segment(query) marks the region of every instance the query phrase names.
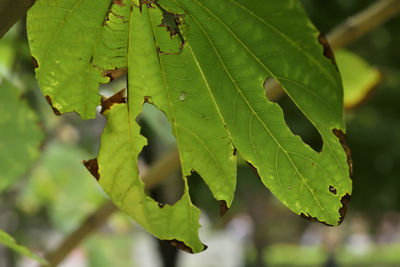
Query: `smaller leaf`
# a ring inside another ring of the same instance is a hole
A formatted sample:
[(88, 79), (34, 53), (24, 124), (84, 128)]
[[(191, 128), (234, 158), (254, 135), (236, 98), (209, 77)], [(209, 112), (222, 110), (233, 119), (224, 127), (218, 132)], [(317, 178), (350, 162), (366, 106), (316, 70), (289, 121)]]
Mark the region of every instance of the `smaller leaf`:
[(379, 70), (369, 65), (367, 62), (357, 55), (349, 51), (345, 50), (340, 50), (335, 53), (336, 58), (342, 77), (343, 84), (344, 90), (344, 103), (345, 109), (349, 110), (359, 105), (365, 101), (376, 86), (380, 83), (381, 79), (381, 74)]
[(31, 258), (35, 260), (42, 265), (48, 265), (47, 261), (39, 256), (33, 253), (27, 248), (23, 246), (17, 244), (14, 238), (5, 232), (1, 230), (0, 231), (0, 243), (20, 254)]

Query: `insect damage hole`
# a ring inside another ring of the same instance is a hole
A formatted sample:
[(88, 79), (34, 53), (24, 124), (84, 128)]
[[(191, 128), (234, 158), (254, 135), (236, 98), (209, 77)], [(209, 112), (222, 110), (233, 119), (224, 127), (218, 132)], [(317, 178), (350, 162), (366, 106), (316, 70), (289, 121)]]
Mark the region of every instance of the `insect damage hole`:
[(158, 207), (162, 208), (166, 204), (174, 204), (181, 198), (184, 192), (184, 186), (180, 171), (171, 162), (179, 161), (179, 155), (176, 153), (170, 153), (171, 147), (176, 146), (176, 140), (172, 133), (171, 126), (165, 114), (152, 104), (149, 103), (151, 96), (145, 96), (142, 112), (138, 117), (137, 121), (141, 128), (141, 135), (145, 136), (148, 141), (148, 145), (143, 148), (139, 155), (138, 162), (139, 173), (142, 178), (145, 185), (146, 193), (148, 195), (156, 201), (160, 203)]
[[(157, 49), (159, 54), (164, 55), (178, 55), (182, 53), (185, 46), (185, 40), (184, 35), (182, 31), (182, 26), (187, 26), (185, 23), (185, 14), (181, 14), (174, 11), (170, 10), (162, 5), (156, 0), (146, 0), (142, 2), (142, 4), (146, 3), (152, 5), (153, 5), (154, 9), (150, 10), (155, 16), (159, 16), (160, 24), (157, 25), (159, 30), (155, 30), (155, 36), (158, 45)], [(170, 38), (165, 38), (167, 34)]]
[(264, 83), (264, 87), (266, 91), (267, 98), (271, 101), (277, 103), (282, 109), (284, 114), (285, 120), (287, 125), (294, 134), (300, 136), (304, 143), (308, 144), (311, 148), (318, 152), (322, 150), (323, 143), (321, 135), (315, 127), (299, 109), (293, 101), (286, 95), (278, 82), (272, 77), (268, 77)]
[(214, 217), (221, 216), (225, 215), (225, 214), (229, 209), (225, 200), (218, 200), (218, 202), (216, 205), (216, 201), (210, 189), (201, 177), (196, 171), (192, 170), (192, 174), (189, 176), (187, 178), (189, 186), (189, 193), (192, 201), (195, 206), (200, 207), (214, 207), (211, 209), (209, 209), (207, 215)]

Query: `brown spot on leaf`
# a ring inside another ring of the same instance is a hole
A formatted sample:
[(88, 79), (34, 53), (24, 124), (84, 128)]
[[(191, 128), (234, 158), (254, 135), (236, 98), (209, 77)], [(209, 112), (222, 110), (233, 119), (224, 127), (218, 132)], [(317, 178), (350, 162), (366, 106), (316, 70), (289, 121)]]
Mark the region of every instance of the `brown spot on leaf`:
[(347, 157), (347, 161), (349, 168), (349, 175), (351, 179), (353, 176), (353, 164), (351, 155), (351, 151), (348, 145), (347, 146), (346, 136), (343, 132), (342, 130), (337, 129), (333, 129), (332, 131), (336, 137), (338, 137), (339, 140), (341, 144), (345, 151)]
[(121, 6), (121, 7), (124, 6), (123, 0), (113, 0), (113, 4), (115, 4)]
[(98, 171), (98, 163), (96, 158), (87, 161), (83, 160), (82, 162), (84, 165), (88, 170), (96, 179), (98, 182), (100, 178), (100, 175)]
[(123, 68), (119, 68), (112, 70), (104, 70), (102, 74), (104, 78), (105, 77), (109, 77), (110, 81), (116, 80), (117, 79), (122, 76), (127, 72), (127, 68), (125, 67)]
[(53, 111), (55, 114), (55, 115), (59, 116), (61, 115), (60, 111), (53, 106), (51, 97), (48, 95), (45, 96), (45, 97), (47, 101), (51, 107)]
[(351, 196), (348, 193), (341, 198), (342, 207), (339, 210), (340, 216), (338, 224), (341, 224), (343, 221), (345, 217), (349, 203), (350, 203)]
[[(189, 253), (193, 254), (193, 250), (184, 243), (184, 242), (176, 240), (176, 239), (172, 240), (167, 240), (167, 242), (168, 242), (173, 246), (177, 247), (177, 248), (182, 250), (188, 253)], [(207, 246), (203, 244), (204, 248), (203, 251), (207, 249)]]
[(321, 223), (328, 226), (334, 226), (329, 224), (328, 224), (325, 222), (323, 222), (319, 220), (315, 217), (310, 216), (312, 215), (307, 214), (307, 215), (303, 213), (301, 213), (300, 216), (305, 219), (310, 221), (315, 222)]
[(238, 155), (237, 154), (237, 150), (234, 146), (233, 155), (234, 156)]
[(123, 89), (121, 90), (112, 96), (111, 97), (102, 99), (101, 102), (102, 109), (101, 110), (101, 114), (103, 114), (108, 110), (110, 110), (113, 105), (116, 104), (126, 103), (125, 90), (126, 89)]
[(219, 206), (220, 215), (221, 217), (225, 215), (225, 214), (228, 210), (229, 209), (225, 200), (220, 200), (219, 202), (218, 200)]
[(330, 59), (332, 63), (333, 63), (337, 70), (339, 70), (338, 69), (334, 55), (333, 51), (328, 41), (325, 36), (321, 33), (320, 33), (318, 37), (318, 41), (323, 47), (323, 55), (329, 59)]
[(329, 191), (335, 195), (337, 194), (337, 189), (331, 185), (329, 187)]
[(144, 96), (144, 102), (146, 103), (150, 103), (151, 96)]
[(32, 56), (32, 59), (33, 65), (35, 69), (39, 67), (38, 63), (35, 57)]

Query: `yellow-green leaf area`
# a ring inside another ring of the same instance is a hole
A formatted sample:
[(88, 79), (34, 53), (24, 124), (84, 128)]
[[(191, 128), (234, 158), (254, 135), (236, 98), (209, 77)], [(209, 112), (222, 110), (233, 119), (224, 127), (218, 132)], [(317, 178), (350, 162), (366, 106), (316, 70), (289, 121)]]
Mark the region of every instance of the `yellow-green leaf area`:
[(382, 78), (381, 74), (379, 70), (371, 66), (363, 59), (359, 56), (349, 51), (345, 50), (338, 50), (335, 54), (338, 65), (342, 76), (344, 92), (344, 105), (346, 109), (351, 109), (360, 104), (367, 98), (374, 88), (378, 85)]

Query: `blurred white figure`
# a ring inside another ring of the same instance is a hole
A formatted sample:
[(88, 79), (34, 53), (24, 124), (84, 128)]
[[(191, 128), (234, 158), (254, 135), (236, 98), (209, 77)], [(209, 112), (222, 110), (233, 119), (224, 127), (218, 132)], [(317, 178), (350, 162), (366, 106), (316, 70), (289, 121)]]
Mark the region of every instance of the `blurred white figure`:
[(201, 217), (200, 222), (202, 226), (200, 230), (200, 236), (204, 243), (208, 244), (208, 249), (200, 254), (192, 255), (182, 252), (180, 252), (178, 259), (178, 266), (183, 267), (240, 267), (244, 265), (245, 259), (245, 255), (247, 247), (251, 241), (251, 239), (253, 228), (253, 223), (251, 219), (248, 215), (243, 214), (237, 216), (229, 222), (224, 230), (214, 230), (210, 229), (210, 225), (205, 215)]
[(360, 216), (356, 217), (351, 220), (350, 230), (351, 228), (351, 233), (347, 241), (347, 246), (350, 251), (355, 254), (364, 254), (369, 252), (371, 248), (372, 244), (372, 239), (369, 233), (368, 229), (368, 225), (365, 219), (364, 219)]

